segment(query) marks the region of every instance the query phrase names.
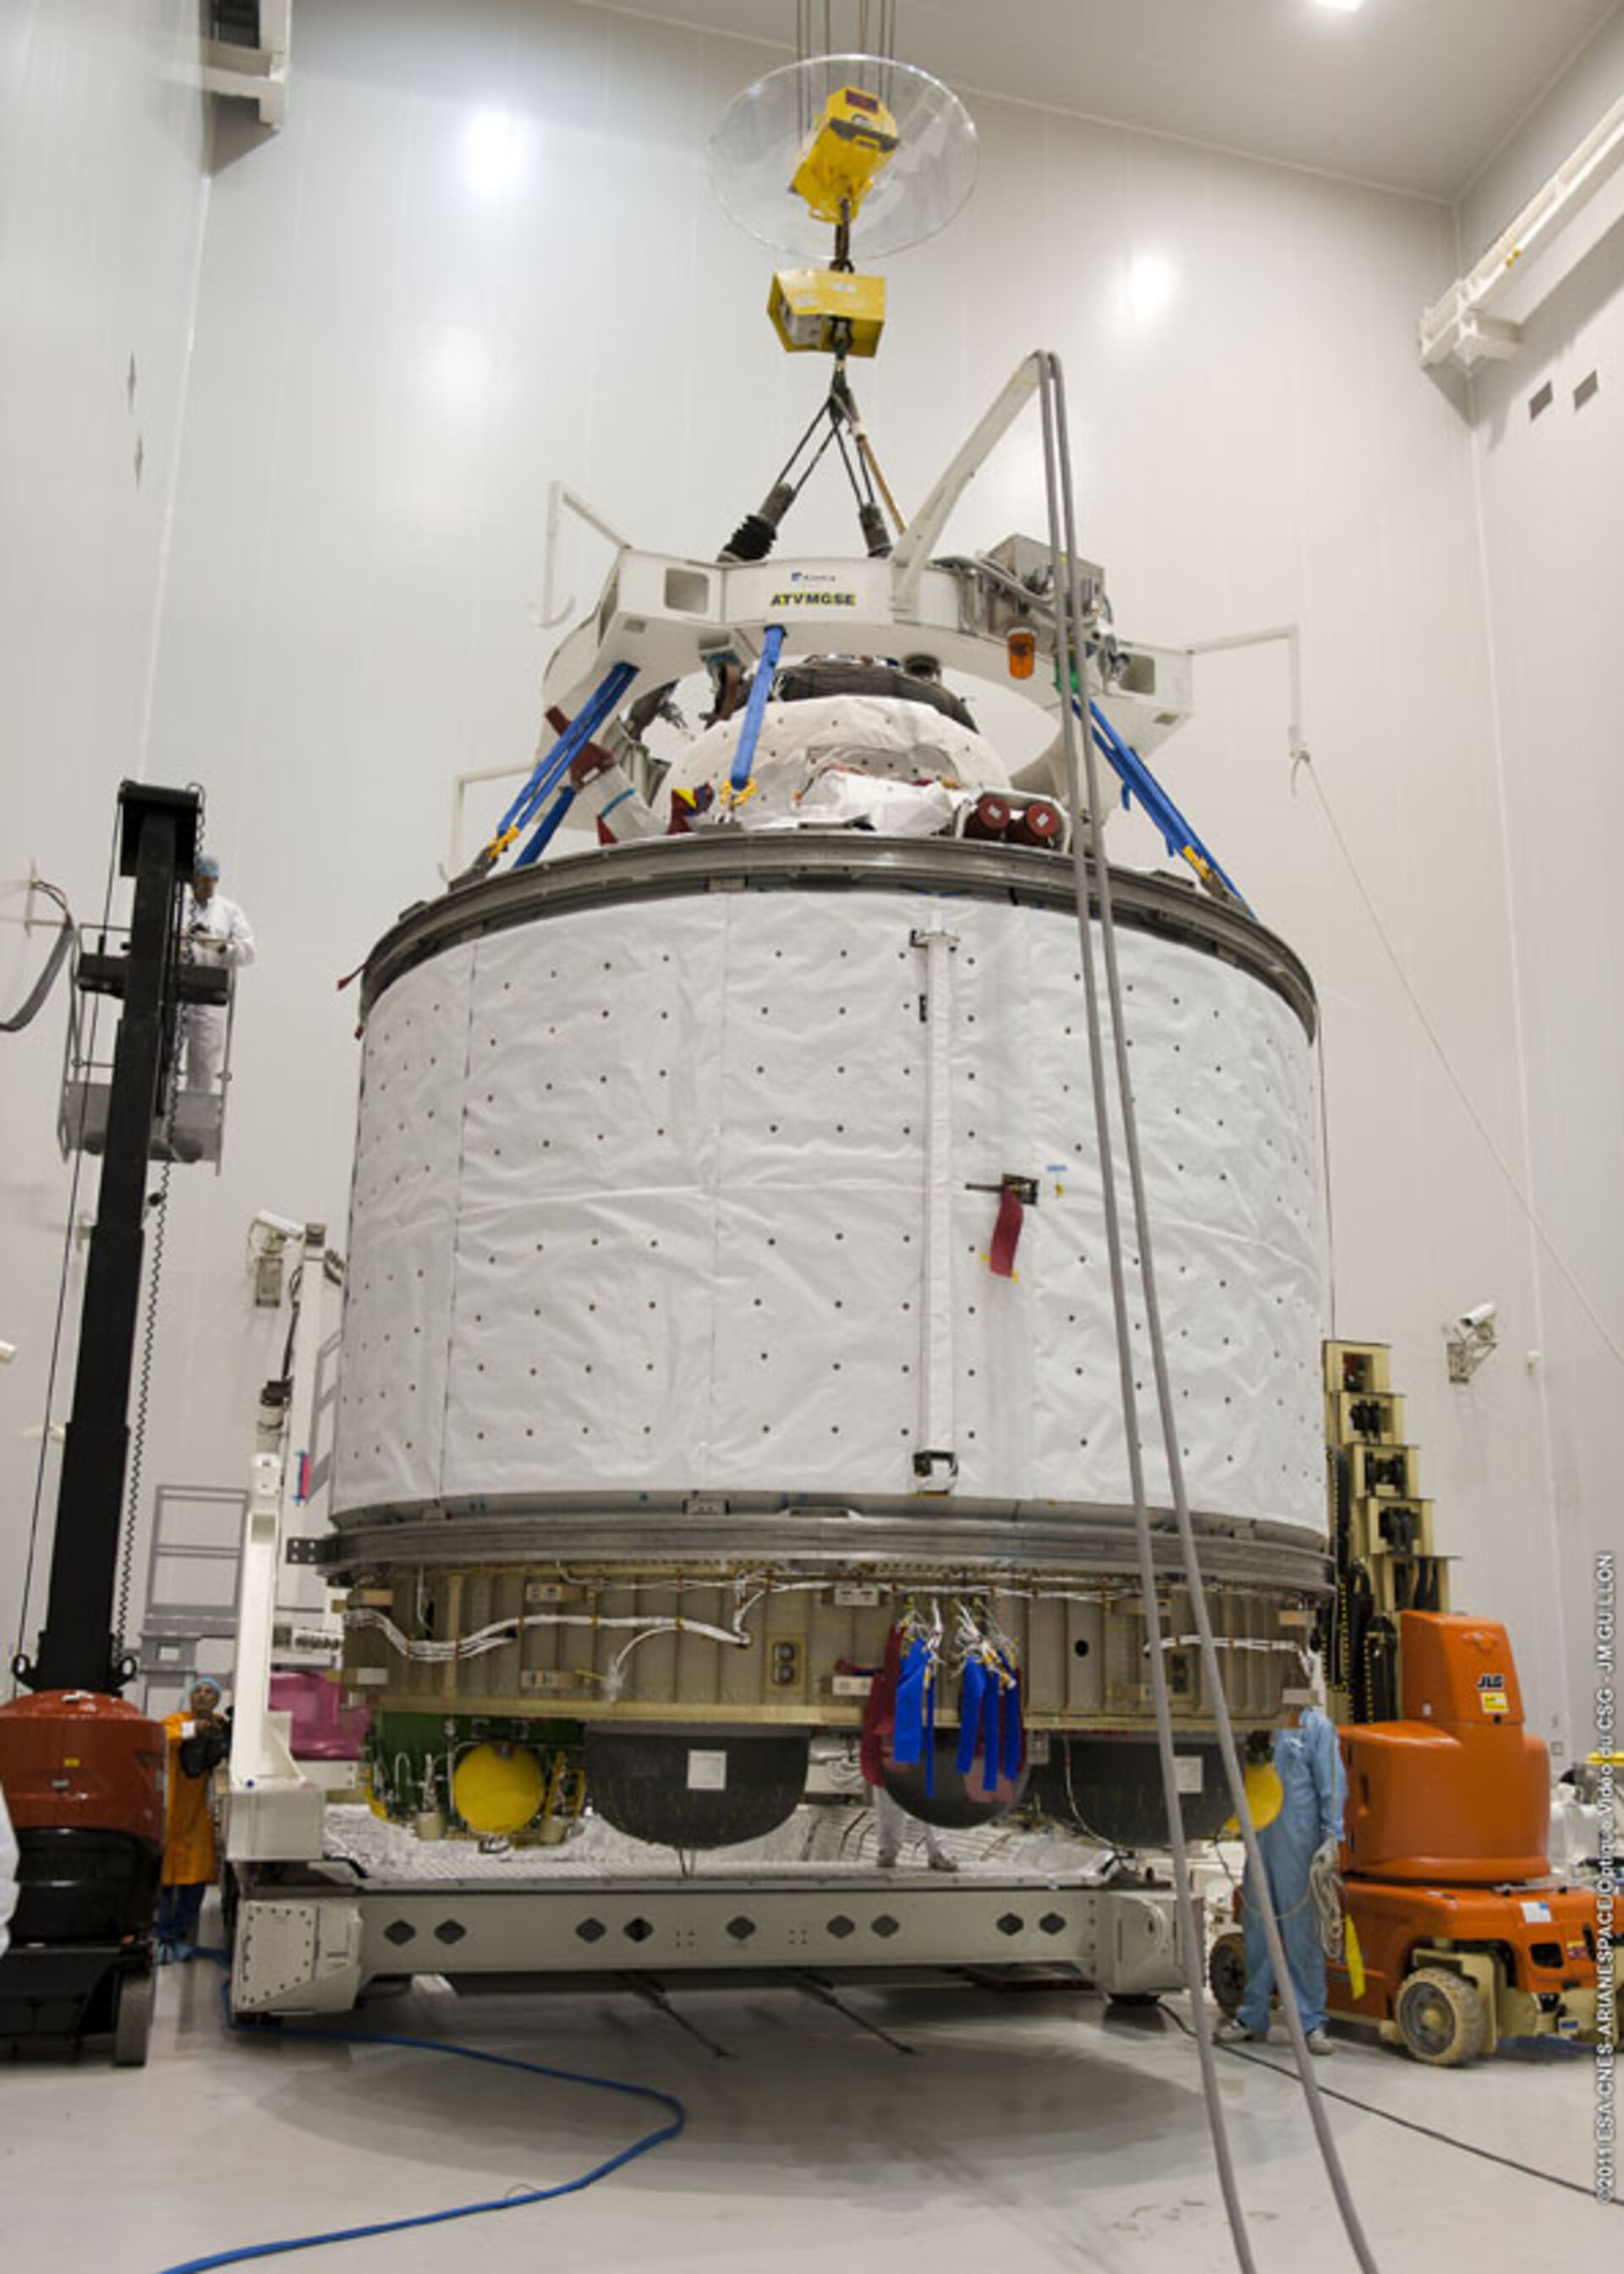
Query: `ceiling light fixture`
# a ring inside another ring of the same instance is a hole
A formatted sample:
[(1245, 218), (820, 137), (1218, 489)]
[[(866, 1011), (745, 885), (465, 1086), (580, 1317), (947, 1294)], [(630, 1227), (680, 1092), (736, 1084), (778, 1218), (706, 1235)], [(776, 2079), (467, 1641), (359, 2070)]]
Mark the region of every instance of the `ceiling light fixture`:
[(1124, 311), (1132, 328), (1140, 329), (1154, 324), (1166, 314), (1179, 293), (1180, 272), (1173, 261), (1157, 252), (1140, 252), (1132, 258), (1124, 275), (1123, 293)]
[(482, 203), (493, 203), (512, 196), (523, 182), (528, 162), (528, 134), (525, 122), (500, 109), (487, 109), (476, 113), (469, 122), (462, 140), (463, 175), (470, 192)]
[(1365, 0), (1319, 0), (1319, 4), (1331, 12), (1356, 13), (1365, 4)]

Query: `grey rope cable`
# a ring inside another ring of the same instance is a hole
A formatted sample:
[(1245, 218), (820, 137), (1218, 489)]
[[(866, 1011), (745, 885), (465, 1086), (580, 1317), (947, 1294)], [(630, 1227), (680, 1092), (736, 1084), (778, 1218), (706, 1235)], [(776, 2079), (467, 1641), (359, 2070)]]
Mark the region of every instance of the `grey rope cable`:
[(1139, 1424), (1090, 906), (1091, 864), (1097, 894), (1105, 866), (1096, 835), (1097, 800), (1091, 768), (1086, 828), (1080, 797), (1077, 723), (1069, 683), (1069, 657), (1076, 656), (1085, 721), (1087, 718), (1086, 652), (1074, 570), (1077, 552), (1057, 464), (1061, 444), (1056, 398), (1061, 381), (1057, 360), (1042, 352), (1038, 358), (1049, 542), (1055, 567), (1054, 608), (1066, 790), (1072, 826), (1071, 852), (1088, 1038), (1092, 1099), (1099, 1162), (1126, 1446), (1154, 1707), (1174, 1867), (1175, 1897), (1186, 1979), (1197, 2022), (1197, 2045), (1210, 2135), (1231, 2238), (1243, 2274), (1256, 2274), (1219, 2090), (1204, 1995), (1204, 1938), (1197, 1929), (1174, 1761), (1171, 1720)]
[[(116, 1635), (120, 1652), (126, 1646), (135, 1547), (167, 1223), (172, 1162), (164, 1162), (152, 1236), (142, 1348), (134, 1412), (131, 1422), (129, 1465), (119, 1574)], [(171, 1102), (166, 1126), (172, 1145), (173, 1106)]]
[[(1221, 1754), (1254, 1884), (1267, 1891), (1268, 1883), (1245, 1795), (1221, 1668), (1211, 1627), (1185, 1483), (1154, 1272), (1153, 1244), (1124, 1030), (1109, 864), (1096, 844), (1094, 857), (1119, 1110), (1131, 1188), (1143, 1304), (1177, 1532)], [(1352, 2198), (1317, 2081), (1271, 1900), (1260, 1906), (1260, 1921), (1308, 2111), (1349, 2243), (1365, 2274), (1379, 2272)], [(1057, 357), (1043, 358), (1053, 397), (1053, 452), (1058, 462), (1061, 523), (1065, 539), (1070, 614), (1075, 632), (1082, 716), (1088, 720), (1086, 653), (1077, 584), (1075, 522), (1064, 382)], [(1148, 1569), (1148, 1527), (1132, 1396), (1132, 1360), (1124, 1306), (1119, 1306), (1116, 1321), (1132, 1468), (1136, 1472), (1135, 1517), (1141, 1533), (1141, 1562)], [(1178, 1859), (1184, 1844), (1169, 1733), (1162, 1744), (1164, 1781)], [(1101, 811), (1092, 734), (1081, 735), (1090, 819)], [(1213, 2073), (1204, 1999), (1197, 2003), (1198, 2041), (1205, 2082)], [(1072, 716), (1063, 647), (1060, 657), (1063, 721)], [(1079, 913), (1086, 930), (1089, 903), (1084, 891)]]
[[(1597, 2200), (1593, 2186), (1553, 2173), (1464, 2140), (1335, 2088), (1321, 2086), (1320, 2090), (1329, 2098), (1434, 2142), (1582, 2195), (1593, 2202)], [(1227, 2049), (1227, 2057), (1295, 2082), (1295, 2071), (1258, 2053), (1247, 2052), (1238, 2044)], [(1186, 2035), (1192, 2034), (1184, 2020), (1172, 2007), (1164, 2006), (1162, 2010)], [(1624, 2202), (1613, 2202), (1609, 2207), (1624, 2209)]]
[(28, 1027), (46, 1002), (57, 975), (73, 949), (77, 929), (65, 897), (41, 879), (34, 879), (34, 887), (46, 892), (63, 911), (63, 921), (41, 972), (17, 1012), (0, 1020), (0, 1033), (18, 1033)]

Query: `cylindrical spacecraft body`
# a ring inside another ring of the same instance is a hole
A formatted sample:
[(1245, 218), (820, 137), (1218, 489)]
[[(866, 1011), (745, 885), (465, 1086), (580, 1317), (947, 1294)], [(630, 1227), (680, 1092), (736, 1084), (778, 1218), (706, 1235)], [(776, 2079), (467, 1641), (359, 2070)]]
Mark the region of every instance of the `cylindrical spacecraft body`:
[[(851, 1728), (902, 1603), (973, 1595), (1019, 1649), (1030, 1731), (1142, 1734), (1150, 1706), (1071, 864), (1051, 849), (804, 830), (707, 832), (573, 856), (454, 893), (405, 916), (370, 961), (333, 1490), (332, 1569), (352, 1583), (345, 1681), (382, 1712), (492, 1728), (742, 1733)], [(1288, 949), (1244, 915), (1162, 877), (1115, 877), (1124, 1011), (1184, 1469), (1237, 1718), (1272, 1719), (1324, 1582), (1325, 1499), (1310, 982)], [(1177, 1713), (1197, 1736), (1212, 1722), (1165, 1511), (1170, 1499), (1138, 1274), (1129, 1269), (1130, 1335)]]

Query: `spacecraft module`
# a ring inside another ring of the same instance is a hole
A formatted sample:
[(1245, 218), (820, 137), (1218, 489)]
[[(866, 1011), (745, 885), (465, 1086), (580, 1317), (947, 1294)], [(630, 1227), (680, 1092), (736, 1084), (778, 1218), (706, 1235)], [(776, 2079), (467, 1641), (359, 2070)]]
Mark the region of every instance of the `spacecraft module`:
[[(951, 90), (891, 58), (828, 55), (771, 73), (731, 103), (710, 144), (714, 186), (741, 224), (816, 268), (779, 271), (768, 309), (784, 347), (832, 357), (830, 390), (776, 478), (711, 561), (620, 549), (598, 606), (552, 657), (543, 689), (550, 739), (482, 855), (439, 900), (409, 910), (369, 958), (327, 1567), (349, 1588), (343, 1678), (371, 1708), (374, 1803), (428, 1835), (554, 1838), (585, 1802), (632, 1837), (691, 1849), (741, 1842), (782, 1823), (803, 1798), (813, 1736), (847, 1741), (851, 1766), (931, 1823), (977, 1824), (1023, 1798), (1114, 1844), (1158, 1843), (1166, 1828), (1149, 1651), (1166, 1650), (1186, 1830), (1215, 1832), (1229, 1812), (1181, 1559), (1163, 1527), (1167, 1597), (1147, 1629), (1135, 1512), (1174, 1499), (1165, 1445), (1146, 1445), (1144, 1499), (1132, 1480), (1098, 1140), (1074, 828), (1101, 836), (1056, 757), (1076, 718), (1202, 885), (1125, 873), (1114, 884), (1124, 1011), (1187, 1488), (1232, 1716), (1271, 1722), (1327, 1585), (1308, 976), (1252, 914), (1145, 762), (1188, 714), (1190, 659), (1118, 638), (1100, 569), (1063, 556), (1050, 461), (1050, 545), (1017, 535), (984, 555), (932, 557), (959, 495), (1042, 381), (1029, 357), (906, 523), (879, 466), (846, 368), (878, 344), (884, 284), (854, 262), (934, 233), (970, 193), (975, 133)], [(851, 486), (866, 558), (771, 559), (786, 515), (831, 446)], [(1021, 694), (1048, 724), (1049, 750), (1011, 769), (977, 725), (977, 689)], [(558, 855), (568, 817), (595, 822), (598, 850)], [(1132, 1318), (1147, 1373), (1158, 1337)]]
[[(328, 1564), (350, 1586), (343, 1681), (373, 1712), (377, 1803), (426, 1830), (547, 1837), (582, 1796), (628, 1834), (686, 1848), (731, 1843), (781, 1822), (801, 1799), (812, 1735), (859, 1732), (894, 1630), (921, 1645), (923, 1738), (887, 1737), (884, 1780), (913, 1811), (944, 1825), (980, 1822), (1031, 1791), (1058, 1818), (1124, 1845), (1156, 1837), (1162, 1816), (1116, 1364), (1066, 818), (1046, 782), (1014, 784), (958, 687), (1017, 670), (1052, 563), (1021, 539), (1030, 606), (987, 564), (930, 565), (895, 619), (906, 563), (716, 564), (623, 553), (599, 607), (555, 658), (546, 686), (568, 717), (620, 666), (659, 689), (703, 672), (715, 696), (712, 720), (658, 766), (620, 711), (568, 791), (598, 813), (599, 847), (470, 878), (402, 918), (369, 960)], [(1309, 978), (1241, 904), (1166, 876), (1114, 872), (1126, 1020), (1191, 1499), (1237, 1722), (1267, 1723), (1297, 1666), (1326, 1570)], [(1169, 1576), (1166, 1644), (1192, 1835), (1228, 1815), (1187, 1602)], [(1178, 659), (1102, 637), (1114, 719), (1147, 742), (1182, 717)], [(960, 1760), (965, 1682), (999, 1666), (1023, 1732)], [(1164, 1460), (1146, 1443), (1152, 1505), (1168, 1502)], [(1033, 699), (1056, 707), (1052, 640)]]

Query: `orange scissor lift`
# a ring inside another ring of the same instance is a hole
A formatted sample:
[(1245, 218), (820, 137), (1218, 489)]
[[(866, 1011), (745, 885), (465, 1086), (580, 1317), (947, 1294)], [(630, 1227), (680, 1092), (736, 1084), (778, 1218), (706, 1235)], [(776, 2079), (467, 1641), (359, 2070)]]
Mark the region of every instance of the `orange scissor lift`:
[[(1335, 1594), (1322, 1644), (1349, 1786), (1342, 1865), (1344, 1901), (1363, 1966), (1330, 1966), (1328, 2004), (1334, 2015), (1372, 2023), (1423, 2062), (1452, 2067), (1493, 2052), (1501, 2037), (1559, 2035), (1594, 2043), (1598, 2035), (1598, 1904), (1594, 1888), (1551, 1879), (1548, 1859), (1549, 1766), (1546, 1745), (1526, 1728), (1516, 1668), (1504, 1625), (1447, 1610), (1447, 1567), (1433, 1548), (1431, 1503), (1416, 1496), (1416, 1449), (1402, 1442), (1403, 1400), (1390, 1389), (1388, 1350), (1382, 1345), (1328, 1343), (1325, 1353)], [(1232, 1930), (1214, 1947), (1211, 1979), (1221, 2006), (1237, 2011), (1245, 1980), (1243, 1938)]]

